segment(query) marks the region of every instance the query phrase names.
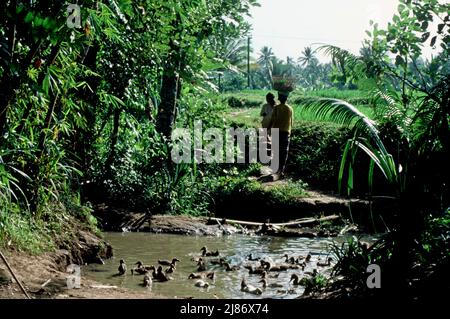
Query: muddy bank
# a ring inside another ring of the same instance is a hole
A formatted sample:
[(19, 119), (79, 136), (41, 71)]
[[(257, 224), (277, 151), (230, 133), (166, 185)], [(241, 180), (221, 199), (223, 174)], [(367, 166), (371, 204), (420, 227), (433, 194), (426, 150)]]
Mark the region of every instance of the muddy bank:
[[(95, 263), (102, 263), (104, 259), (111, 258), (113, 254), (112, 247), (99, 237), (81, 229), (77, 234), (77, 238), (70, 243), (66, 243), (54, 251), (36, 255), (20, 252), (11, 247), (7, 249), (2, 250), (10, 266), (30, 297), (34, 299), (63, 299), (72, 298), (79, 299), (112, 298), (116, 299), (125, 298), (156, 298), (152, 293), (139, 293), (116, 287), (109, 287), (84, 277), (82, 272), (80, 288), (76, 289), (69, 289), (67, 283), (72, 273), (67, 271), (69, 265), (73, 264), (80, 265)], [(6, 265), (0, 259), (0, 299), (20, 299), (27, 298), (11, 275)]]
[(289, 223), (282, 224), (272, 223), (268, 221), (262, 223), (241, 221), (221, 218), (160, 215), (153, 216), (145, 213), (129, 211), (125, 209), (110, 207), (105, 205), (101, 205), (96, 208), (94, 213), (104, 231), (115, 231), (124, 232), (128, 231), (198, 236), (218, 236), (238, 234), (249, 235), (253, 234), (260, 235), (287, 237), (304, 237), (309, 238), (337, 236), (339, 232), (344, 226), (340, 216), (335, 215), (319, 218), (305, 218)]

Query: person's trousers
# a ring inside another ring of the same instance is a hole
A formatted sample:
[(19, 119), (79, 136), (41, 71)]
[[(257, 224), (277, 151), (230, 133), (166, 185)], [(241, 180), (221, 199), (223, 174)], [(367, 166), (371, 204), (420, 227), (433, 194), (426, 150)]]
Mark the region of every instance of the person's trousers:
[(286, 167), (288, 157), (290, 142), (290, 133), (286, 132), (281, 132), (280, 130), (279, 135), (279, 152), (278, 150), (280, 167), (278, 173), (283, 174)]

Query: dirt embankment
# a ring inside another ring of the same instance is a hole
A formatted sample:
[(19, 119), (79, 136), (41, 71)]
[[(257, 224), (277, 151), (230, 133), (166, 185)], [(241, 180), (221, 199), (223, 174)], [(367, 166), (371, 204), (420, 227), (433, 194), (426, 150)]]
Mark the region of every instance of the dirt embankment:
[(161, 233), (183, 235), (206, 236), (217, 236), (238, 234), (247, 235), (264, 235), (286, 237), (306, 237), (308, 238), (337, 236), (344, 226), (339, 215), (333, 215), (323, 216), (316, 218), (312, 217), (293, 220), (285, 223), (273, 223), (269, 221), (261, 222), (257, 222), (237, 220), (221, 218), (161, 215), (153, 215), (103, 205), (97, 207), (94, 213), (100, 223), (103, 230), (108, 231)]
[[(88, 279), (81, 274), (80, 288), (69, 290), (68, 279), (73, 278), (73, 273), (68, 272), (68, 266), (72, 264), (81, 265), (92, 263), (101, 263), (103, 259), (110, 258), (112, 254), (112, 247), (100, 238), (86, 231), (79, 231), (78, 238), (68, 245), (67, 249), (61, 249), (39, 255), (32, 255), (17, 251), (12, 248), (3, 251), (9, 265), (31, 298), (36, 299), (64, 299), (68, 298), (79, 299), (92, 299), (99, 298), (103, 299), (148, 298), (162, 298), (151, 293), (140, 293), (116, 287), (109, 287)], [(0, 258), (0, 299), (14, 299), (27, 298), (10, 273), (4, 262)]]

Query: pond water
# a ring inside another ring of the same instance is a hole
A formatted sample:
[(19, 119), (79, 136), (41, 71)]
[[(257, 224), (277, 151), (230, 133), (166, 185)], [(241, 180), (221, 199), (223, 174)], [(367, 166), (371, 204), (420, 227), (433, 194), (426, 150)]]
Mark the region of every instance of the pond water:
[[(217, 298), (223, 299), (248, 298), (272, 298), (289, 299), (299, 297), (303, 292), (303, 287), (289, 284), (289, 279), (293, 273), (301, 274), (301, 270), (290, 270), (280, 273), (278, 278), (269, 278), (268, 283), (278, 283), (283, 284), (284, 288), (266, 288), (260, 297), (239, 291), (241, 280), (245, 276), (247, 283), (257, 287), (262, 287), (260, 275), (249, 275), (248, 271), (242, 265), (249, 263), (260, 264), (256, 262), (249, 262), (246, 257), (251, 253), (255, 257), (271, 258), (274, 262), (282, 262), (284, 254), (296, 256), (305, 256), (310, 252), (313, 258), (304, 271), (312, 271), (319, 259), (324, 262), (328, 255), (327, 249), (333, 241), (343, 242), (344, 238), (322, 239), (292, 238), (285, 238), (261, 236), (245, 236), (241, 235), (218, 237), (195, 237), (175, 235), (140, 233), (106, 233), (105, 238), (114, 248), (114, 258), (106, 261), (105, 265), (91, 265), (83, 267), (83, 274), (101, 283), (143, 291), (150, 291), (158, 295), (173, 298), (200, 298), (204, 299)], [(201, 256), (200, 248), (206, 245), (210, 251), (219, 250), (221, 256), (226, 258), (232, 265), (241, 265), (239, 270), (232, 272), (226, 272), (224, 267), (207, 264), (208, 271), (215, 271), (216, 275), (215, 282), (208, 280), (210, 287), (206, 289), (195, 287), (196, 280), (188, 279), (189, 274), (197, 271), (196, 263), (191, 259)], [(171, 259), (175, 256), (182, 261), (177, 264), (175, 272), (169, 275), (174, 279), (167, 282), (153, 282), (152, 286), (148, 288), (142, 287), (143, 275), (132, 276), (130, 270), (137, 261), (141, 261), (146, 265), (153, 265), (158, 266), (158, 259)], [(124, 259), (128, 268), (127, 276), (116, 276), (120, 258)], [(329, 275), (330, 269), (318, 268), (319, 272)], [(295, 294), (287, 293), (291, 289), (295, 289)]]

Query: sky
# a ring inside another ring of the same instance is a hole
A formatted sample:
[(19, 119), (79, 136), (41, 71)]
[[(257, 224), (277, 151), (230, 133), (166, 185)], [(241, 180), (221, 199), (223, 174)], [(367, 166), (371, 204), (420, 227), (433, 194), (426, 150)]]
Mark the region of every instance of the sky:
[[(368, 38), (365, 30), (373, 30), (368, 21), (373, 20), (379, 24), (380, 28), (385, 28), (396, 12), (399, 0), (258, 0), (262, 7), (254, 7), (251, 12), (252, 18), (248, 21), (253, 25), (252, 38), (252, 44), (255, 58), (262, 46), (268, 46), (272, 48), (276, 56), (284, 60), (288, 56), (298, 58), (304, 47), (309, 46), (316, 48), (322, 43), (336, 45), (357, 54), (362, 46), (363, 40)], [(318, 58), (323, 62), (329, 59), (319, 53)]]

